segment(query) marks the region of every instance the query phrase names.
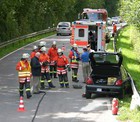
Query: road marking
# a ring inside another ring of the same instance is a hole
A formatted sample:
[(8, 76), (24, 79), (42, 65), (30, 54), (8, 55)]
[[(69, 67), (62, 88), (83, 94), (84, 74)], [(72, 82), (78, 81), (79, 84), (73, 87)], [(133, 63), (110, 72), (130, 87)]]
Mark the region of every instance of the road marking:
[(64, 41), (69, 42), (71, 40), (69, 39), (55, 39), (51, 38), (53, 39), (49, 39), (43, 38), (45, 39), (41, 39), (41, 41)]

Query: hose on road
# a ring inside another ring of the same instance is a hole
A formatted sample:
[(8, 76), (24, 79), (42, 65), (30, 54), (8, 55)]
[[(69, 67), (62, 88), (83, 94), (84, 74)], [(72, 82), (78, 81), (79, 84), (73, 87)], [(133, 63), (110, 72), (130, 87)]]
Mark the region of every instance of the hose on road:
[(34, 114), (34, 117), (33, 117), (31, 122), (34, 122), (36, 116), (40, 105), (43, 99), (46, 94), (46, 92), (44, 91), (42, 91), (43, 95), (38, 103), (36, 110)]

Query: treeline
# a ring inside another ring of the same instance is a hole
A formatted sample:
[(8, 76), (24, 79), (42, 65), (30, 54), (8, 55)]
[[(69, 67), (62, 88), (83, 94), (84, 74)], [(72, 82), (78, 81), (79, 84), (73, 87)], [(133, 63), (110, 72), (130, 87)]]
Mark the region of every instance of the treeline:
[(140, 0), (120, 0), (120, 7), (119, 11), (120, 9), (120, 15), (130, 24), (132, 24), (139, 29), (137, 30), (140, 30)]
[(85, 8), (89, 7), (90, 8), (105, 8), (109, 11), (109, 16), (114, 16), (118, 14), (117, 8), (118, 6), (118, 1), (120, 0), (0, 0), (0, 42), (6, 41), (16, 37), (30, 33), (48, 28), (49, 27), (56, 26), (59, 21), (72, 21), (77, 19), (77, 15)]
[(139, 64), (140, 62), (140, 54), (139, 56), (140, 48), (140, 0), (120, 0), (120, 14), (124, 19), (124, 21), (125, 19), (130, 26), (131, 24), (131, 30), (130, 37), (133, 49), (135, 54), (136, 54), (136, 58), (138, 61)]

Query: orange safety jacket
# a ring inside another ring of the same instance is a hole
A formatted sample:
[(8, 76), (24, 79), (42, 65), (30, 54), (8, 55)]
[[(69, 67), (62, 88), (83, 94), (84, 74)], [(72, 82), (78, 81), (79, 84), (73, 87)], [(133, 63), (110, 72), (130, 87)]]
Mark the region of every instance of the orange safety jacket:
[(55, 60), (57, 64), (57, 74), (66, 74), (67, 72), (66, 68), (69, 63), (69, 62), (66, 56), (64, 55), (60, 56), (59, 56), (55, 58)]
[(50, 65), (55, 65), (55, 60), (54, 62), (55, 58), (59, 57), (58, 56), (58, 52), (57, 54), (58, 49), (53, 47), (52, 47), (48, 50), (48, 54), (50, 58)]
[(30, 55), (30, 59), (34, 58), (36, 53), (36, 51), (32, 51)]
[(29, 62), (27, 61), (19, 61), (16, 66), (16, 70), (18, 71), (19, 82), (20, 82), (24, 83), (26, 79), (28, 83), (29, 81), (30, 83), (31, 71), (31, 67)]
[(117, 31), (117, 27), (115, 23), (113, 26), (113, 33), (116, 33)]
[[(79, 67), (79, 63), (80, 55), (78, 51), (71, 50), (69, 54), (69, 59), (70, 57), (71, 63), (70, 61), (71, 68), (78, 68)], [(77, 59), (78, 59), (78, 60), (77, 61)]]
[[(41, 64), (42, 65), (44, 61), (45, 62), (49, 62), (50, 64), (50, 59), (47, 53), (41, 53), (39, 59), (39, 60)], [(49, 72), (50, 71), (48, 66), (42, 66), (41, 67), (41, 73)]]

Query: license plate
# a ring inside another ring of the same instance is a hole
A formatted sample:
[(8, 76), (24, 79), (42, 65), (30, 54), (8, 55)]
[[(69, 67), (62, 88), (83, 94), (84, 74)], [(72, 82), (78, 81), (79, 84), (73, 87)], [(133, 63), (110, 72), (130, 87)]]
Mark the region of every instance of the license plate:
[(100, 92), (103, 90), (101, 88), (97, 88), (97, 91)]

